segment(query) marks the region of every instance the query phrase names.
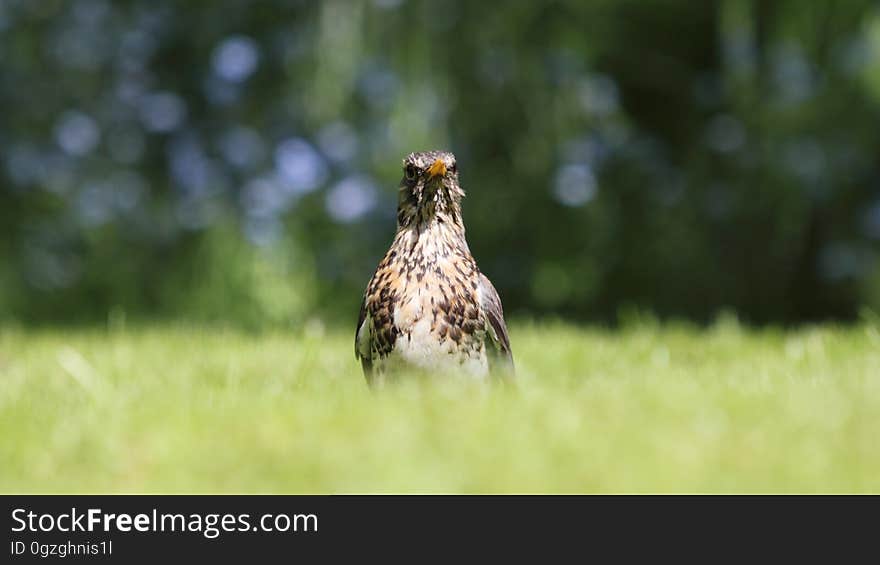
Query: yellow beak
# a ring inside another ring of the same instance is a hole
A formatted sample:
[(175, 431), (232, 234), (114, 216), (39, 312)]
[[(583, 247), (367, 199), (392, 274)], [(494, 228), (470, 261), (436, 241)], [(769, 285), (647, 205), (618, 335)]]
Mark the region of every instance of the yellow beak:
[(445, 163), (440, 159), (436, 159), (434, 163), (427, 169), (427, 173), (433, 178), (437, 176), (441, 176), (446, 174), (447, 170)]

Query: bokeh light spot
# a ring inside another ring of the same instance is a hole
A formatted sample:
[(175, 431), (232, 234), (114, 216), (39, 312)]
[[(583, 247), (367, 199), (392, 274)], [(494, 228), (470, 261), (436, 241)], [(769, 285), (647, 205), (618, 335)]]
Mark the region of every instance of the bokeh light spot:
[(350, 223), (360, 218), (374, 208), (377, 202), (377, 189), (375, 184), (369, 177), (362, 175), (356, 175), (345, 178), (332, 187), (327, 194), (325, 203), (328, 214), (337, 221), (343, 223)]
[(170, 92), (160, 92), (144, 96), (140, 102), (140, 116), (145, 128), (150, 131), (163, 133), (172, 131), (181, 125), (186, 116), (186, 106), (183, 100), (175, 94)]
[(55, 128), (55, 139), (59, 146), (67, 153), (74, 156), (82, 156), (91, 152), (96, 146), (100, 139), (100, 130), (96, 122), (90, 116), (78, 111), (69, 111), (62, 115)]
[(281, 142), (277, 147), (275, 153), (276, 167), (284, 184), (285, 188), (296, 194), (308, 193), (317, 189), (325, 182), (328, 175), (327, 166), (320, 154), (306, 140), (299, 138), (290, 138)]
[(581, 206), (589, 202), (595, 197), (597, 190), (596, 179), (590, 167), (585, 164), (573, 164), (563, 166), (557, 173), (554, 189), (554, 195), (559, 202), (566, 206), (575, 207)]
[(241, 36), (234, 36), (224, 39), (215, 49), (212, 56), (212, 68), (217, 75), (225, 80), (232, 82), (241, 82), (245, 80), (256, 70), (259, 60), (259, 52), (256, 42), (249, 37)]

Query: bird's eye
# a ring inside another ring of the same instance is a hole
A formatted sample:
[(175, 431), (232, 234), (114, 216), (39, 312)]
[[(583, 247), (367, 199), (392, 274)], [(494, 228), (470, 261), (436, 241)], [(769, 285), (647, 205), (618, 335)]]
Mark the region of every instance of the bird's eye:
[(414, 166), (412, 165), (407, 165), (405, 169), (405, 176), (407, 180), (414, 180), (416, 176), (416, 171)]

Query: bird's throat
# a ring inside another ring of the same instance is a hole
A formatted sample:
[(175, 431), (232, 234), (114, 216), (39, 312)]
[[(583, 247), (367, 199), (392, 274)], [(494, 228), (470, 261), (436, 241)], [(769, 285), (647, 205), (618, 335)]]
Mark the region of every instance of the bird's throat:
[(424, 218), (420, 218), (406, 226), (399, 226), (395, 241), (395, 245), (399, 246), (408, 252), (419, 256), (436, 257), (459, 254), (468, 249), (465, 237), (465, 230), (459, 216), (438, 212)]

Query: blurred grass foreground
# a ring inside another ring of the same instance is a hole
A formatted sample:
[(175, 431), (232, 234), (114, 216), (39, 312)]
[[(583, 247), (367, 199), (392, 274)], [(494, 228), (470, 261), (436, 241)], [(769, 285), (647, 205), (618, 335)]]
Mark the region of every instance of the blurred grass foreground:
[(513, 326), (520, 385), (487, 387), (458, 382), (408, 384), (370, 393), (352, 356), (350, 332), (325, 331), (317, 324), (299, 333), (248, 334), (237, 331), (167, 327), (147, 329), (79, 331), (4, 329), (0, 333), (0, 492), (20, 492), (857, 492), (880, 491), (880, 371), (880, 327), (874, 320), (850, 328), (814, 327), (791, 332), (747, 330), (728, 318), (703, 331), (684, 325), (635, 324), (616, 332), (554, 324)]

